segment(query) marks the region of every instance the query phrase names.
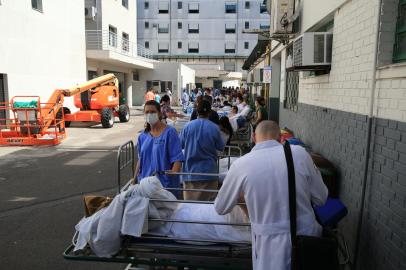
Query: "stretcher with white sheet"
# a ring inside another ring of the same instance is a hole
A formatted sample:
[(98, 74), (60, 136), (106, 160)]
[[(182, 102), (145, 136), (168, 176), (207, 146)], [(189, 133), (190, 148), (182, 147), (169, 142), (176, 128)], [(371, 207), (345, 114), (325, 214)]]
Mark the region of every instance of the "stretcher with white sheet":
[[(89, 244), (77, 251), (77, 246), (80, 240), (77, 234), (71, 244), (63, 253), (64, 258), (68, 260), (108, 262), (113, 263), (126, 263), (132, 266), (149, 266), (150, 268), (171, 266), (180, 269), (186, 268), (215, 269), (252, 269), (251, 252), (250, 223), (237, 212), (242, 211), (238, 206), (235, 215), (221, 216), (214, 212), (213, 202), (176, 200), (158, 196), (149, 198), (149, 203), (156, 206), (165, 203), (166, 205), (177, 204), (176, 210), (168, 216), (160, 217), (152, 217), (148, 214), (149, 229), (138, 237), (126, 235), (120, 235), (120, 246), (117, 252), (109, 256), (97, 256)], [(119, 148), (117, 157), (118, 163), (118, 181), (119, 193), (116, 197), (121, 196), (134, 186), (130, 185), (130, 181), (122, 188), (121, 184), (124, 172), (130, 170), (129, 175), (134, 176), (134, 144), (130, 141)], [(188, 190), (202, 192), (218, 192), (215, 190)], [(160, 226), (149, 226), (156, 223)]]

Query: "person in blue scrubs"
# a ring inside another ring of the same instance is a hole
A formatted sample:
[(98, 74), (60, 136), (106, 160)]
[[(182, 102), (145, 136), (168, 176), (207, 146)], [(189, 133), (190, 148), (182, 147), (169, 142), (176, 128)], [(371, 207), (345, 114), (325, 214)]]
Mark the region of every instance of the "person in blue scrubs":
[[(218, 173), (217, 162), (218, 155), (216, 151), (224, 151), (225, 143), (223, 140), (220, 131), (219, 126), (209, 120), (209, 114), (211, 110), (211, 106), (210, 102), (206, 100), (202, 100), (197, 106), (198, 118), (188, 123), (182, 131), (180, 135), (180, 141), (185, 153), (185, 161), (183, 165), (183, 172), (200, 173)], [(182, 179), (184, 189), (218, 189), (218, 177), (208, 176), (183, 176)], [(193, 200), (210, 201), (214, 199), (216, 195), (215, 193), (189, 191), (183, 190), (183, 196), (185, 200)]]
[[(155, 175), (159, 178), (164, 188), (180, 188), (180, 183), (179, 176), (169, 176), (161, 173), (164, 171), (180, 172), (184, 159), (179, 138), (175, 128), (169, 126), (162, 122), (162, 115), (159, 104), (156, 101), (152, 100), (145, 103), (144, 110), (146, 125), (145, 131), (138, 137), (137, 151), (138, 149), (138, 159), (136, 167), (136, 178), (139, 183), (143, 178)], [(178, 192), (173, 192), (176, 197)]]

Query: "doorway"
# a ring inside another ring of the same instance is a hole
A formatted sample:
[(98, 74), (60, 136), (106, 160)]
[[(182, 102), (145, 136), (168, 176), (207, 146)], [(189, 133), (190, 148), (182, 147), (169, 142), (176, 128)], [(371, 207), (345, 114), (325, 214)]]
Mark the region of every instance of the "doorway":
[[(8, 101), (8, 97), (6, 79), (7, 74), (0, 74), (0, 106), (3, 105), (4, 105), (4, 103)], [(0, 110), (0, 125), (1, 125), (5, 125), (6, 123), (7, 114), (6, 110)], [(2, 127), (0, 126), (0, 130)]]

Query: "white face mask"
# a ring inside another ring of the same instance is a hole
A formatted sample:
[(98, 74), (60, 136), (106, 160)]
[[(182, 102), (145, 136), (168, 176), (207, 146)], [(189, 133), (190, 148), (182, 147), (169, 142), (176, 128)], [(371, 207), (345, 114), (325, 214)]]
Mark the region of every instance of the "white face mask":
[(146, 122), (150, 124), (151, 125), (153, 125), (159, 121), (158, 113), (147, 113), (146, 115), (145, 113), (145, 118)]

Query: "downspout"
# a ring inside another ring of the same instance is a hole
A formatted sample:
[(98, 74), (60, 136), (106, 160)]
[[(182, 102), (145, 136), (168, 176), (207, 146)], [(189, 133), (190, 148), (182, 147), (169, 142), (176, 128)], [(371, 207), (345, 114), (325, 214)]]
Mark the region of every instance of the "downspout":
[(371, 90), (369, 112), (368, 116), (367, 129), (367, 138), (365, 147), (366, 151), (362, 185), (361, 196), (361, 201), (360, 210), (358, 218), (357, 230), (355, 246), (354, 257), (354, 265), (357, 270), (357, 265), (359, 261), (360, 254), (361, 234), (363, 224), (363, 220), (366, 196), (366, 191), (368, 184), (368, 177), (369, 163), (371, 148), (372, 134), (372, 130), (374, 113), (374, 109), (376, 86), (376, 74), (378, 57), (380, 25), (381, 21), (382, 0), (378, 0), (378, 6), (379, 10), (377, 18), (376, 29), (375, 49), (373, 63), (373, 76), (371, 84)]

